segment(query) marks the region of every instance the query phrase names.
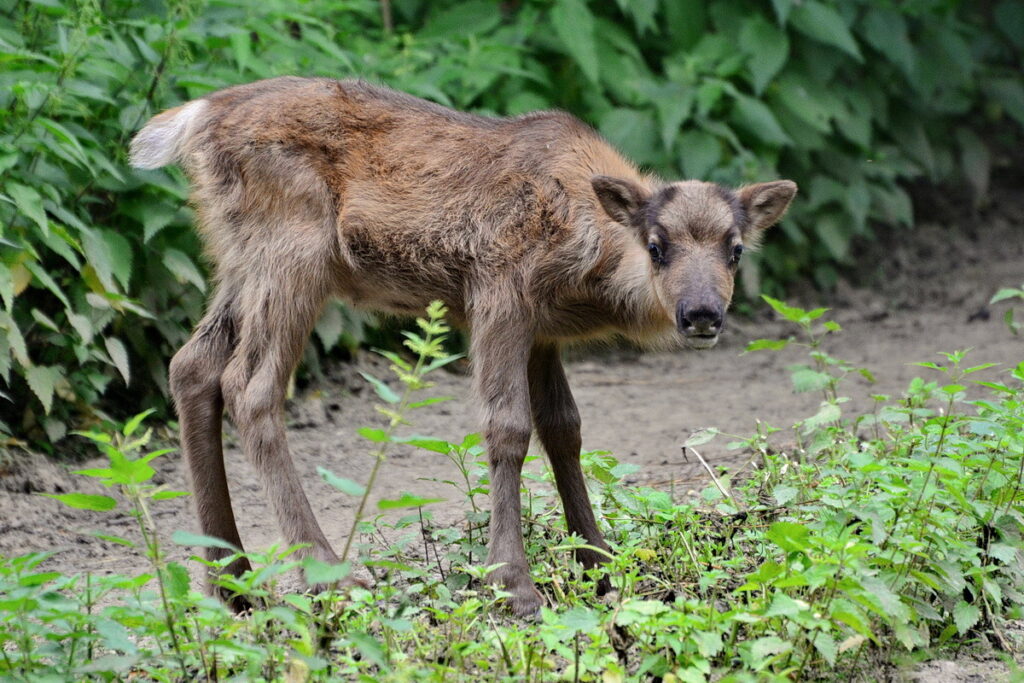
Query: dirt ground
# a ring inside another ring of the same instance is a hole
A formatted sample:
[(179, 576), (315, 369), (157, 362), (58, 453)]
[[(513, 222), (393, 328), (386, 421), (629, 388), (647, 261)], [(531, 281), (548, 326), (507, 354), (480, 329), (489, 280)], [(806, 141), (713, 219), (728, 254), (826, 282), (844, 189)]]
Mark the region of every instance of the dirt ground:
[[(909, 363), (940, 359), (935, 353), (970, 347), (973, 361), (1001, 363), (986, 374), (991, 378), (1024, 360), (1024, 336), (1012, 336), (1001, 319), (1008, 304), (986, 305), (995, 290), (1024, 283), (1024, 199), (1006, 190), (997, 196), (993, 209), (955, 219), (956, 225), (929, 221), (857, 252), (859, 288), (842, 283), (827, 304), (844, 331), (825, 343), (829, 353), (870, 369), (879, 380), (871, 387), (862, 378), (849, 379), (850, 412), (869, 409), (869, 393), (899, 395), (913, 377), (930, 372)], [(641, 466), (633, 481), (676, 488), (677, 493), (701, 488), (705, 482), (699, 463), (682, 459), (680, 444), (696, 429), (712, 426), (733, 434), (751, 434), (757, 420), (785, 428), (816, 411), (818, 395), (792, 393), (787, 366), (804, 361), (799, 349), (741, 355), (751, 339), (788, 337), (789, 328), (775, 320), (762, 304), (754, 319), (732, 318), (719, 345), (711, 351), (648, 354), (619, 350), (572, 350), (566, 369), (583, 418), (584, 449), (610, 449), (620, 460)], [(0, 554), (9, 556), (37, 550), (60, 550), (49, 563), (64, 572), (136, 573), (147, 565), (133, 550), (97, 540), (90, 532), (132, 536), (134, 521), (126, 514), (98, 514), (71, 510), (37, 492), (97, 491), (99, 486), (68, 471), (95, 463), (63, 464), (11, 452), (0, 461)], [(356, 434), (355, 428), (382, 423), (373, 406), (375, 397), (355, 371), (365, 369), (382, 378), (388, 375), (386, 365), (367, 353), (353, 363), (330, 368), (327, 382), (300, 393), (288, 406), (289, 441), (294, 458), (322, 527), (336, 548), (342, 545), (354, 511), (354, 501), (328, 487), (315, 472), (318, 465), (363, 482), (372, 464), (367, 443)], [(395, 497), (404, 491), (452, 500), (435, 508), (436, 520), (461, 516), (456, 492), (424, 478), (455, 478), (457, 472), (443, 455), (399, 448), (386, 463), (377, 492), (380, 497)], [(244, 542), (249, 549), (265, 548), (279, 539), (276, 525), (256, 477), (228, 430), (226, 454), (234, 506)], [(478, 429), (466, 375), (438, 372), (433, 395), (453, 396), (455, 400), (417, 411), (412, 432), (456, 440)], [(996, 680), (1008, 675), (1001, 661), (975, 657), (964, 660), (935, 662), (907, 674), (909, 680), (954, 681)], [(159, 503), (153, 512), (165, 536), (180, 527), (194, 528), (194, 517), (186, 498)], [(173, 454), (157, 461), (160, 481), (175, 489), (187, 489), (181, 459)], [(712, 464), (734, 468), (744, 463), (720, 438), (700, 449)], [(173, 558), (184, 561), (190, 552), (169, 544)], [(817, 305), (821, 300), (795, 294), (792, 300)], [(1018, 319), (1024, 318), (1024, 305), (1018, 305)]]

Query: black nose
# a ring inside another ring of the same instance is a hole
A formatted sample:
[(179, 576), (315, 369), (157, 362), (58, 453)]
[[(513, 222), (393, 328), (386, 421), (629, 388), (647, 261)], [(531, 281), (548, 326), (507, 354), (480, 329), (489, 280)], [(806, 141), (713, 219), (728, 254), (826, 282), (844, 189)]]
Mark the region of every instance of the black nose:
[(677, 324), (679, 331), (686, 335), (707, 336), (716, 336), (720, 331), (723, 324), (723, 311), (706, 306), (697, 306), (690, 309), (681, 303), (677, 311)]

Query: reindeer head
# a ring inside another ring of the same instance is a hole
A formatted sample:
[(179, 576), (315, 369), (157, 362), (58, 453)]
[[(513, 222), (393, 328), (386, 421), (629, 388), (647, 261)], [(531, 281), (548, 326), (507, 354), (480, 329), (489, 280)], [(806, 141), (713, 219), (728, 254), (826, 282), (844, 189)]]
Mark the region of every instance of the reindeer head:
[(744, 250), (756, 245), (762, 232), (781, 219), (797, 190), (796, 183), (786, 180), (755, 184), (734, 191), (712, 183), (689, 180), (665, 185), (652, 192), (633, 181), (605, 176), (594, 176), (592, 186), (603, 208), (612, 219), (634, 231), (639, 242), (649, 253), (651, 286), (668, 319), (673, 321), (689, 347), (699, 349), (709, 348), (717, 342), (733, 292), (735, 274)]

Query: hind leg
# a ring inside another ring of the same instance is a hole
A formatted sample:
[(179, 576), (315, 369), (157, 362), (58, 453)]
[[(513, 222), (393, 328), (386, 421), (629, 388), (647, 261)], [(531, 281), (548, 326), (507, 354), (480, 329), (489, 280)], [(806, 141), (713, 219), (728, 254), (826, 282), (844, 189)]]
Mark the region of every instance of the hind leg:
[[(181, 448), (189, 470), (194, 502), (202, 534), (222, 539), (240, 549), (242, 545), (232, 510), (222, 451), (222, 418), (224, 406), (220, 382), (221, 375), (230, 358), (235, 340), (235, 329), (233, 292), (229, 284), (217, 289), (207, 312), (188, 341), (173, 357), (169, 371), (170, 387), (179, 418)], [(249, 561), (243, 558), (235, 561), (226, 568), (226, 572), (238, 576), (250, 568)], [(221, 548), (205, 548), (207, 560), (215, 561), (230, 555), (232, 551)], [(237, 608), (246, 607), (231, 596), (223, 595), (225, 599)], [(207, 582), (207, 590), (213, 593), (213, 585)]]
[(249, 265), (238, 301), (239, 317), (238, 342), (221, 379), (221, 383), (228, 411), (238, 431), (244, 451), (256, 470), (287, 545), (307, 544), (300, 554), (313, 556), (327, 562), (338, 562), (337, 558), (318, 524), (302, 487), (287, 446), (283, 414), (283, 405), (288, 381), (299, 360), (305, 342), (327, 297), (322, 265), (297, 259), (285, 249), (279, 249), (276, 259), (254, 260)]

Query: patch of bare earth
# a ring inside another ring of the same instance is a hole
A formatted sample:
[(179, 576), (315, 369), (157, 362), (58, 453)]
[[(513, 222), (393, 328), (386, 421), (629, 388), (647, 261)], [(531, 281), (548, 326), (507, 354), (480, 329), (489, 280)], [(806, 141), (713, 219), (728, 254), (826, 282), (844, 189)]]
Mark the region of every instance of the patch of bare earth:
[[(958, 226), (929, 221), (857, 253), (859, 279), (869, 285), (855, 288), (842, 283), (829, 303), (844, 332), (827, 340), (827, 352), (873, 371), (878, 384), (851, 377), (846, 387), (850, 412), (870, 410), (869, 393), (899, 395), (913, 377), (928, 371), (909, 364), (938, 358), (936, 352), (971, 347), (974, 361), (1001, 363), (988, 377), (1024, 360), (1024, 338), (1012, 336), (1001, 320), (1005, 304), (989, 309), (986, 302), (998, 288), (1024, 283), (1024, 206), (1019, 196), (1005, 190), (986, 213), (956, 219)], [(816, 412), (818, 395), (792, 393), (787, 367), (805, 360), (798, 349), (742, 355), (745, 345), (755, 338), (787, 336), (791, 331), (762, 311), (757, 319), (732, 319), (719, 346), (712, 351), (647, 354), (616, 350), (571, 352), (567, 370), (584, 422), (584, 449), (610, 449), (620, 460), (642, 466), (633, 481), (672, 488), (682, 496), (707, 484), (699, 463), (683, 459), (679, 445), (696, 429), (712, 426), (733, 434), (751, 434), (758, 420), (783, 429)], [(73, 491), (98, 492), (99, 486), (68, 471), (93, 464), (66, 465), (12, 452), (0, 455), (0, 553), (9, 556), (32, 551), (58, 551), (49, 564), (60, 571), (130, 574), (143, 571), (147, 562), (137, 551), (93, 538), (91, 532), (133, 537), (133, 519), (125, 513), (94, 513), (72, 510), (36, 493)], [(354, 513), (354, 501), (327, 486), (315, 472), (318, 465), (363, 482), (372, 464), (367, 443), (356, 434), (357, 427), (381, 424), (374, 397), (356, 371), (365, 369), (382, 378), (389, 374), (384, 363), (365, 353), (356, 363), (332, 368), (327, 383), (302, 393), (288, 404), (289, 443), (317, 516), (334, 547), (342, 546)], [(404, 491), (450, 500), (433, 508), (440, 524), (462, 519), (465, 503), (454, 490), (431, 479), (457, 479), (457, 471), (442, 454), (398, 448), (386, 463), (375, 496), (393, 498)], [(257, 478), (228, 431), (226, 455), (234, 507), (246, 547), (265, 548), (278, 541), (278, 530)], [(412, 431), (455, 441), (478, 429), (467, 375), (438, 373), (432, 394), (456, 397), (452, 401), (418, 411)], [(937, 661), (889, 675), (933, 682), (995, 680), (1009, 675), (1004, 664), (985, 652), (954, 660)], [(194, 528), (195, 520), (186, 498), (159, 503), (153, 511), (165, 537), (178, 528)], [(733, 469), (745, 466), (748, 455), (725, 449), (725, 440), (715, 440), (701, 450), (712, 464)], [(157, 460), (159, 481), (177, 489), (187, 489), (182, 461), (174, 455)], [(185, 562), (189, 551), (166, 543), (173, 558)]]

